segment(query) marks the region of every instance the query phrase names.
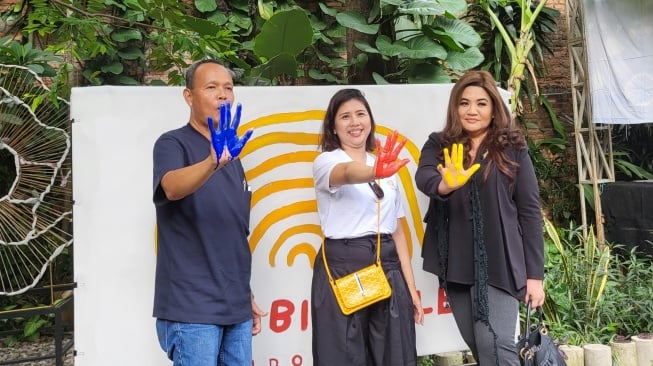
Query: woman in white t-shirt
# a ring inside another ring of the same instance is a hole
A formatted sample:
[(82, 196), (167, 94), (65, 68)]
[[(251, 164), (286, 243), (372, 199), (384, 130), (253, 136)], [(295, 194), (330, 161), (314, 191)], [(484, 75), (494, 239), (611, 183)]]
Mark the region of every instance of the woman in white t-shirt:
[[(323, 123), (320, 141), (321, 153), (313, 163), (313, 172), (320, 223), (325, 239), (324, 248), (329, 269), (335, 280), (376, 262), (377, 232), (381, 234), (381, 261), (392, 290), (392, 296), (349, 315), (343, 315), (331, 289), (320, 250), (315, 259), (311, 293), (313, 344), (313, 361), (316, 366), (346, 365), (351, 366), (387, 366), (396, 365), (409, 366), (417, 364), (415, 333), (415, 323), (423, 324), (423, 310), (416, 290), (407, 243), (400, 221), (404, 214), (401, 199), (401, 189), (396, 173), (408, 160), (397, 161), (397, 156), (406, 140), (396, 145), (397, 133), (391, 134), (383, 147), (375, 139), (375, 123), (368, 102), (358, 89), (342, 89), (331, 98)], [(373, 154), (378, 143), (380, 151)]]

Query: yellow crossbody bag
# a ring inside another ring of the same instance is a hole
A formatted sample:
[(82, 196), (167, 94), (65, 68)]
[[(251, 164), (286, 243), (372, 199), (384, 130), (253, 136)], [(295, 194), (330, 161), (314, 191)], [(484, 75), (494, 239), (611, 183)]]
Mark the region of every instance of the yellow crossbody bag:
[[(326, 272), (331, 286), (339, 306), (343, 314), (348, 315), (354, 312), (391, 296), (391, 289), (381, 265), (380, 254), (380, 229), (377, 232), (377, 248), (376, 263), (372, 264), (357, 271), (340, 278), (334, 280), (331, 274), (326, 260), (325, 251), (325, 245), (322, 246), (322, 255)], [(377, 198), (377, 205), (378, 209), (377, 214), (378, 222), (380, 228), (380, 202)]]

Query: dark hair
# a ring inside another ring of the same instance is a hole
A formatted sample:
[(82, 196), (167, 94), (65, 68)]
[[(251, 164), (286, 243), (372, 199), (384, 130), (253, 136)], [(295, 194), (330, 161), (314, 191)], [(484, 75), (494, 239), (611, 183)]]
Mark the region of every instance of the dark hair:
[(185, 78), (186, 88), (193, 89), (194, 85), (194, 80), (195, 74), (197, 70), (201, 65), (209, 63), (219, 65), (225, 68), (225, 69), (231, 76), (233, 80), (235, 77), (235, 73), (230, 69), (218, 61), (213, 59), (205, 59), (196, 62), (189, 66), (185, 74)]
[[(483, 173), (483, 180), (485, 181), (489, 172), (490, 164), (496, 164), (497, 168), (513, 182), (515, 176), (514, 169), (518, 168), (518, 163), (509, 160), (503, 152), (507, 147), (520, 148), (525, 147), (525, 141), (522, 131), (516, 127), (509, 110), (499, 92), (496, 81), (488, 71), (467, 71), (455, 84), (451, 92), (448, 106), (446, 124), (444, 129), (440, 134), (443, 148), (455, 143), (463, 143), (465, 151), (469, 151), (471, 143), (468, 135), (464, 130), (458, 114), (458, 107), (464, 91), (468, 86), (475, 86), (483, 88), (489, 96), (493, 106), (493, 117), (485, 137), (478, 152), (480, 154), (487, 152), (489, 161)], [(469, 167), (472, 163), (466, 153), (464, 167)]]
[(338, 137), (335, 133), (335, 123), (336, 115), (341, 105), (353, 99), (361, 102), (365, 107), (370, 117), (371, 123), (371, 130), (366, 142), (366, 151), (372, 151), (376, 148), (375, 135), (375, 122), (368, 102), (362, 92), (357, 89), (349, 88), (337, 91), (332, 97), (327, 108), (321, 129), (321, 133), (319, 141), (319, 145), (322, 151), (331, 151), (340, 148), (340, 142)]

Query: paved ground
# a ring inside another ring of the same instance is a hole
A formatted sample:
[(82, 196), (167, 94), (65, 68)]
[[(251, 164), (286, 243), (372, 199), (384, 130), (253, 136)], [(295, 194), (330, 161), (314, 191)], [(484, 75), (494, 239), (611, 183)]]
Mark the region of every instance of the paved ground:
[[(0, 365), (10, 364), (8, 362), (26, 358), (54, 355), (54, 337), (43, 337), (37, 342), (20, 342), (12, 347), (6, 347), (4, 340), (0, 340)], [(56, 366), (56, 360), (53, 358), (37, 361), (29, 361), (17, 363), (10, 363), (11, 365), (22, 366)], [(68, 366), (74, 365), (73, 345), (64, 356), (63, 365)], [(70, 342), (72, 338), (67, 335), (63, 344)]]

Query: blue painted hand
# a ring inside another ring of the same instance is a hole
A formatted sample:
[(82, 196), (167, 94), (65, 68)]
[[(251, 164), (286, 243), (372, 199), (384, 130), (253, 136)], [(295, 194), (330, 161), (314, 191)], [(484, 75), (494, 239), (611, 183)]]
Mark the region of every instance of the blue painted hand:
[(220, 125), (216, 131), (214, 124), (213, 119), (214, 118), (208, 117), (207, 121), (209, 130), (211, 135), (211, 142), (214, 149), (216, 153), (217, 159), (218, 164), (224, 150), (225, 142), (225, 136), (224, 129), (222, 126), (222, 120), (220, 121)]
[(224, 129), (223, 132), (225, 137), (224, 140), (228, 149), (232, 159), (237, 158), (253, 133), (252, 129), (248, 130), (241, 138), (238, 137), (237, 132), (241, 117), (242, 107), (241, 103), (237, 104), (235, 114), (232, 119), (230, 103), (220, 104), (220, 117), (221, 121), (220, 126)]

